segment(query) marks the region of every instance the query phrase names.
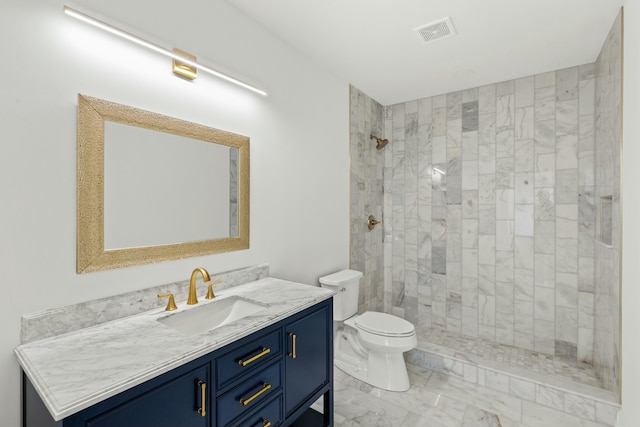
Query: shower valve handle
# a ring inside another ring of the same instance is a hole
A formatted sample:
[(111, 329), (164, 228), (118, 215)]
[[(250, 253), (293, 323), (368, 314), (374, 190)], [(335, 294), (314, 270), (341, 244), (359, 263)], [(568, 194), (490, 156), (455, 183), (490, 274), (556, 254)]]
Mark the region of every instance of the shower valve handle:
[(373, 215), (370, 215), (368, 218), (368, 226), (369, 230), (373, 230), (377, 224), (378, 224), (382, 221), (377, 221)]

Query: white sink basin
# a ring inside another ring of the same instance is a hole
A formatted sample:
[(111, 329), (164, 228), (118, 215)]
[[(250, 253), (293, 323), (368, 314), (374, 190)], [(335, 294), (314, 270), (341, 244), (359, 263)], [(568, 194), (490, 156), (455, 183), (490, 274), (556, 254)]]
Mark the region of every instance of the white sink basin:
[(194, 335), (209, 331), (251, 315), (265, 309), (268, 305), (240, 297), (233, 296), (228, 298), (218, 300), (178, 313), (157, 320), (173, 329), (188, 335)]

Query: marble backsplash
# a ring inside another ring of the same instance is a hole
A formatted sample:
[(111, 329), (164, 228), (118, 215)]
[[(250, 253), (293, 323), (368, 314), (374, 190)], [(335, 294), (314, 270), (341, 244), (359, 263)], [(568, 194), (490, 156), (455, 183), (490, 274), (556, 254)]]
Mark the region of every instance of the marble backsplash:
[[(81, 329), (151, 310), (166, 305), (166, 299), (157, 298), (157, 293), (173, 293), (177, 302), (187, 299), (189, 287), (189, 279), (183, 281), (160, 285), (145, 289), (68, 306), (25, 315), (21, 318), (21, 344), (27, 343)], [(220, 279), (221, 283), (215, 286), (215, 290), (221, 290), (265, 278), (269, 276), (269, 268), (268, 264), (249, 267), (218, 273), (210, 274), (212, 280)], [(199, 277), (198, 295), (204, 295), (206, 291)]]

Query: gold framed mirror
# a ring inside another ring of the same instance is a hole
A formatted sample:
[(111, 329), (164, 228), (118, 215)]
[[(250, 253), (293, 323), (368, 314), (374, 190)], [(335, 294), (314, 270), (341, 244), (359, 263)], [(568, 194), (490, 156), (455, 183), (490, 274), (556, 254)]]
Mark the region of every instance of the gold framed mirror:
[(80, 94), (78, 94), (77, 151), (77, 274), (244, 249), (249, 249), (249, 137)]

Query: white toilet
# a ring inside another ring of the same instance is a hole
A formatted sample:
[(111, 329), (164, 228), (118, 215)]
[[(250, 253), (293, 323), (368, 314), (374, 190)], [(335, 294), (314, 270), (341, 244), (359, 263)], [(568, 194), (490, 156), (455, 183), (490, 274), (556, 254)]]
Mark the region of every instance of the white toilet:
[(417, 341), (414, 324), (395, 316), (383, 313), (368, 311), (360, 315), (356, 314), (358, 306), (359, 283), (363, 272), (351, 270), (344, 270), (318, 279), (322, 286), (336, 291), (334, 297), (334, 343), (335, 365), (344, 372), (375, 387), (392, 391), (407, 391), (410, 386), (403, 353), (417, 347)]

